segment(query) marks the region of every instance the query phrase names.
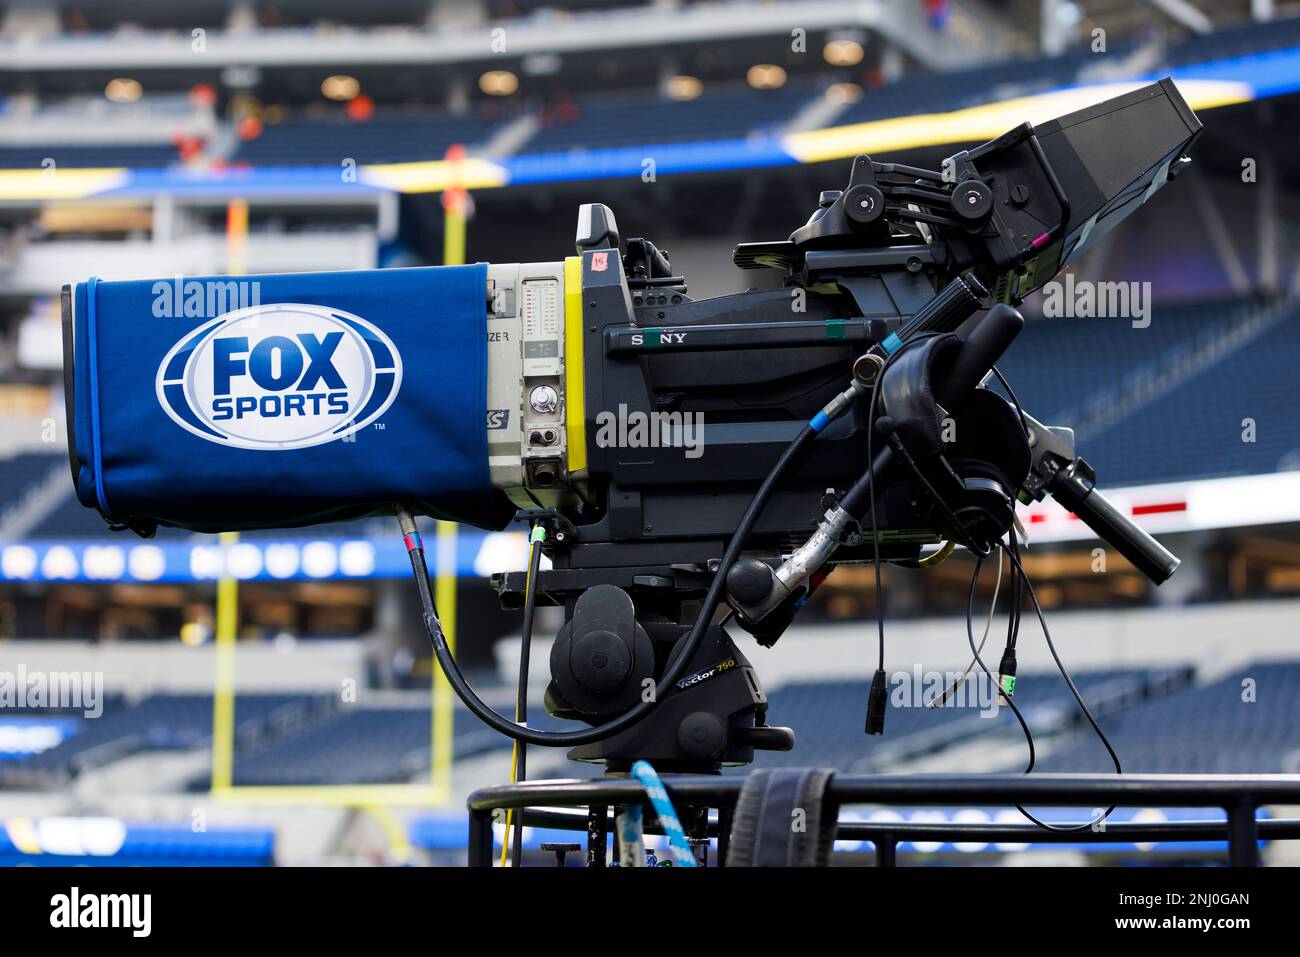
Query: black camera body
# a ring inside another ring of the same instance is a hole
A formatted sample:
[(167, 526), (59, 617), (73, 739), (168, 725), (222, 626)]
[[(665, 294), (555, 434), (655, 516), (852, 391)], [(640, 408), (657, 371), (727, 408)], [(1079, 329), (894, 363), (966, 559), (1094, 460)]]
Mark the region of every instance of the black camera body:
[[(621, 238), (611, 210), (584, 206), (577, 239), (582, 289), (568, 360), (581, 356), (582, 434), (568, 433), (571, 467), (575, 442), (586, 449), (563, 480), (576, 494), (532, 515), (547, 528), (551, 569), (538, 576), (536, 600), (564, 604), (567, 619), (552, 652), (548, 710), (595, 725), (625, 712), (668, 670), (684, 675), (650, 716), (619, 735), (574, 749), (571, 757), (623, 767), (635, 757), (693, 770), (751, 760), (754, 747), (789, 748), (792, 733), (765, 725), (766, 699), (752, 670), (715, 616), (687, 643), (714, 577), (726, 576), (725, 598), (736, 621), (765, 645), (776, 641), (817, 584), (839, 562), (879, 560), (916, 564), (925, 544), (952, 543), (979, 550), (999, 540), (1013, 523), (1015, 502), (1055, 493), (1157, 582), (1171, 574), (1178, 561), (1106, 505), (1085, 462), (1075, 457), (1070, 429), (1047, 427), (983, 384), (994, 362), (1024, 324), (1014, 307), (1177, 173), (1201, 127), (1170, 80), (1165, 80), (1036, 128), (1027, 124), (930, 170), (856, 157), (846, 187), (822, 193), (812, 217), (785, 241), (743, 244), (732, 255), (737, 267), (784, 271), (784, 286), (697, 301), (652, 241)], [(747, 529), (743, 559), (720, 569), (728, 543), (783, 453), (810, 424), (817, 434), (786, 467)], [(494, 579), (504, 604), (523, 605), (526, 575), (511, 572)]]

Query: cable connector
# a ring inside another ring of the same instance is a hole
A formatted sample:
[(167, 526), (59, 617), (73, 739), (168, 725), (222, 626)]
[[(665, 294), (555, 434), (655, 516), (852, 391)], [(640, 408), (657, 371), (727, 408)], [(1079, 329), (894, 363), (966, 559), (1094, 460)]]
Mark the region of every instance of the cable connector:
[(855, 379), (851, 382), (849, 387), (837, 395), (810, 420), (809, 427), (819, 433), (832, 421), (840, 415), (856, 401), (865, 391), (865, 387)]
[(886, 674), (883, 669), (877, 669), (873, 677), (869, 694), (865, 731), (867, 735), (883, 734), (888, 698), (888, 691)]
[(1017, 662), (1014, 648), (1007, 647), (1004, 652), (999, 667), (999, 688), (1008, 699), (1015, 694)]
[(423, 542), (414, 517), (410, 511), (404, 508), (397, 509), (397, 515), (405, 546), (408, 552), (423, 551)]

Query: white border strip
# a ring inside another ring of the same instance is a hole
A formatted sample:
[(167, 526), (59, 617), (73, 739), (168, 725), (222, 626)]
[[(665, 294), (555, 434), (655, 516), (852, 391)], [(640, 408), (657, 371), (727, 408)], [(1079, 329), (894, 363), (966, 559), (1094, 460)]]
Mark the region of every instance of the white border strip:
[[(1300, 521), (1300, 471), (1261, 475), (1203, 480), (1100, 490), (1117, 508), (1153, 535)], [(1042, 502), (1019, 506), (1018, 511), (1028, 533), (1030, 543), (1085, 540), (1097, 538), (1085, 524), (1049, 498)]]

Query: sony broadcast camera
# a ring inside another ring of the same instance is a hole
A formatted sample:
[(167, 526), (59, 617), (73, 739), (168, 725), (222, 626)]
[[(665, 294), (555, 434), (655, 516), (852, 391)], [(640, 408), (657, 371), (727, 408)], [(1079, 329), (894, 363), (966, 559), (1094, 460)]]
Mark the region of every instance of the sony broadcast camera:
[[(1016, 502), (1053, 496), (1159, 584), (1179, 561), (1105, 501), (1068, 428), (1044, 425), (987, 383), (997, 361), (1024, 324), (1014, 308), (1178, 173), (1201, 125), (1168, 79), (1037, 126), (1024, 124), (931, 170), (855, 157), (845, 188), (825, 191), (808, 221), (783, 241), (740, 244), (732, 255), (738, 268), (781, 271), (784, 286), (695, 301), (654, 242), (622, 236), (611, 209), (594, 203), (580, 208), (575, 255), (552, 262), (262, 278), (259, 303), (142, 332), (128, 320), (146, 308), (148, 284), (89, 282), (63, 290), (71, 463), (80, 498), (116, 525), (147, 533), (159, 522), (202, 530), (293, 525), (397, 510), (407, 534), (438, 659), (467, 706), (491, 725), (527, 743), (571, 746), (570, 756), (624, 770), (638, 757), (669, 770), (703, 770), (751, 761), (755, 748), (790, 749), (793, 732), (767, 724), (765, 694), (723, 623), (728, 617), (766, 646), (776, 641), (815, 588), (839, 563), (878, 560), (917, 565), (923, 547), (941, 543), (987, 554), (1014, 523)], [(411, 513), (439, 515), (493, 529), (521, 516), (543, 530), (551, 567), (494, 576), (507, 607), (560, 604), (566, 619), (551, 648), (547, 710), (592, 726), (576, 733), (523, 728), (490, 711), (464, 682), (442, 638)], [(147, 430), (171, 421), (173, 444), (164, 451)]]

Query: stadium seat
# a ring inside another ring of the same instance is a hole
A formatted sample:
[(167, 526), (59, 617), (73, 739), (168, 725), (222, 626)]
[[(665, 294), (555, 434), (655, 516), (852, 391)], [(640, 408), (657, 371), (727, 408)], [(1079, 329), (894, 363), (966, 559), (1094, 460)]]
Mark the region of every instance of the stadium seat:
[[(1125, 771), (1157, 773), (1236, 773), (1295, 772), (1300, 769), (1300, 722), (1295, 715), (1295, 700), (1300, 691), (1300, 662), (1259, 663), (1204, 685), (1182, 689), (1167, 696), (1147, 701), (1101, 720), (1102, 727), (1120, 755)], [(1058, 749), (1047, 753), (1038, 764), (1042, 771), (1108, 771), (1111, 764), (1090, 729), (1081, 728)]]

